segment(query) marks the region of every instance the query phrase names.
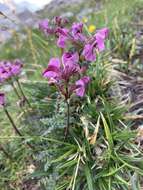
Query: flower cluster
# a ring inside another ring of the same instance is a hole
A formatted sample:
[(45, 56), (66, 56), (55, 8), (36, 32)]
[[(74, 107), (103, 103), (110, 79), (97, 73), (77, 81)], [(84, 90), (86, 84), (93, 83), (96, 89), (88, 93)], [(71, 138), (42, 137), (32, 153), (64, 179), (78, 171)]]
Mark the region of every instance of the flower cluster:
[(84, 24), (80, 22), (78, 23), (73, 23), (71, 27), (65, 27), (68, 22), (66, 19), (60, 17), (56, 17), (53, 21), (49, 22), (48, 20), (44, 20), (39, 23), (39, 27), (45, 34), (50, 35), (54, 35), (56, 38), (56, 43), (58, 47), (62, 49), (62, 53), (61, 58), (55, 57), (50, 59), (47, 69), (43, 72), (43, 76), (48, 79), (48, 84), (54, 84), (58, 89), (65, 97), (67, 100), (74, 92), (78, 96), (83, 97), (85, 93), (85, 90), (90, 80), (89, 76), (84, 76), (88, 68), (84, 66), (83, 61), (88, 63), (96, 60), (97, 53), (102, 52), (105, 48), (105, 41), (108, 36), (109, 30), (105, 28), (98, 30), (92, 36), (84, 32)]
[(79, 66), (78, 61), (79, 61), (79, 57), (77, 53), (67, 52), (65, 53), (64, 53), (61, 60), (58, 58), (52, 58), (49, 63), (47, 69), (44, 71), (43, 76), (48, 79), (48, 83), (56, 85), (56, 86), (65, 97), (67, 99), (69, 99), (71, 95), (75, 92), (78, 96), (82, 97), (84, 96), (86, 87), (90, 80), (91, 79), (87, 76), (82, 77), (78, 80), (75, 83), (75, 79), (77, 79), (81, 76), (83, 72), (83, 68)]
[(57, 46), (63, 49), (64, 49), (69, 46), (68, 45), (69, 43), (75, 46), (78, 52), (83, 56), (86, 61), (95, 61), (97, 52), (100, 52), (104, 50), (105, 48), (105, 41), (108, 36), (109, 32), (109, 29), (107, 28), (103, 28), (99, 30), (98, 30), (91, 36), (86, 34), (83, 29), (84, 28), (84, 24), (80, 22), (81, 23), (73, 23), (70, 29), (64, 26), (67, 24), (67, 20), (64, 20), (66, 19), (60, 17), (56, 17), (54, 24), (53, 23), (51, 27), (49, 20), (44, 20), (39, 23), (39, 28), (45, 33), (49, 35), (54, 35), (57, 39)]
[(30, 107), (30, 104), (23, 90), (19, 80), (19, 76), (22, 71), (23, 64), (20, 60), (16, 59), (18, 60), (9, 61), (5, 60), (6, 61), (0, 61), (0, 84), (5, 84), (5, 82), (8, 82), (12, 87), (16, 95), (20, 101), (19, 102), (20, 107), (22, 105), (23, 105), (26, 101), (29, 105)]
[(13, 61), (0, 61), (0, 83), (2, 83), (12, 78), (13, 77), (14, 77), (18, 76), (21, 72), (23, 65), (21, 61), (20, 60), (17, 60)]

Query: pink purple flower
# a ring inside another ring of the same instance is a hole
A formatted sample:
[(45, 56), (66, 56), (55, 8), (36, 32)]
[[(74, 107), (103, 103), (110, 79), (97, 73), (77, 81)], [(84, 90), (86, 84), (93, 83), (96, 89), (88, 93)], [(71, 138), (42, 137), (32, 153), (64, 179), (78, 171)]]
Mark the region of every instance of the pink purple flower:
[(16, 76), (20, 74), (23, 66), (22, 62), (19, 60), (15, 60), (11, 66), (11, 67), (10, 71), (13, 76)]
[(39, 29), (46, 32), (49, 27), (49, 21), (45, 19), (45, 20), (40, 21), (39, 24)]
[(97, 31), (97, 33), (87, 42), (89, 43), (86, 43), (83, 49), (82, 55), (84, 56), (87, 61), (95, 61), (96, 59), (96, 53), (97, 51), (100, 52), (104, 50), (105, 48), (105, 40), (107, 37), (109, 33), (109, 30), (107, 28), (103, 28), (103, 29)]
[(3, 82), (11, 77), (11, 75), (9, 67), (5, 66), (7, 67), (1, 66), (0, 67), (0, 83), (4, 83)]
[(87, 61), (95, 61), (96, 59), (96, 55), (95, 51), (94, 44), (86, 44), (84, 47), (82, 54), (85, 58)]
[(90, 81), (90, 77), (86, 76), (84, 76), (84, 77), (77, 81), (76, 82), (76, 88), (75, 92), (76, 90), (76, 95), (82, 97), (85, 95), (85, 91), (87, 86)]
[(97, 47), (99, 51), (103, 51), (105, 48), (105, 42), (104, 42), (106, 38), (107, 38), (109, 33), (109, 29), (105, 28), (104, 28), (100, 30), (98, 30), (98, 31), (95, 35), (97, 46)]
[(58, 36), (57, 46), (61, 48), (65, 48), (66, 47), (66, 43), (69, 38), (68, 36), (69, 30), (65, 28), (58, 28), (56, 31), (56, 33)]
[(82, 32), (83, 30), (83, 23), (73, 23), (71, 31), (72, 35), (74, 39), (74, 40), (78, 40), (83, 41), (85, 40), (85, 37)]
[(79, 61), (79, 54), (76, 52), (72, 53), (74, 52), (65, 52), (62, 57), (62, 60), (64, 63), (69, 62), (74, 63), (78, 63)]
[(55, 34), (55, 29), (50, 26), (49, 25), (49, 21), (45, 19), (45, 20), (40, 21), (39, 25), (39, 29), (42, 31), (46, 34)]
[[(81, 97), (84, 95), (85, 91), (85, 89), (89, 81), (88, 79), (89, 79), (88, 77), (84, 77), (80, 80), (76, 82), (75, 82), (78, 77), (79, 79), (80, 73), (80, 67), (77, 62), (78, 61), (77, 56), (75, 53), (69, 55), (67, 53), (63, 55), (62, 62), (61, 61), (59, 58), (52, 58), (49, 63), (47, 69), (43, 72), (43, 76), (48, 79), (48, 83), (56, 85), (60, 91), (65, 97), (67, 99), (71, 96), (73, 92), (76, 92), (77, 95)], [(74, 61), (75, 59), (75, 63)], [(81, 92), (82, 90), (82, 94)]]
[(78, 72), (79, 66), (79, 65), (69, 61), (63, 62), (61, 63), (60, 59), (58, 58), (52, 58), (49, 63), (47, 68), (44, 72), (43, 75), (44, 77), (49, 79), (48, 83), (57, 83), (61, 80), (65, 80), (63, 81), (68, 82), (71, 76), (72, 76), (76, 73)]
[(47, 69), (43, 72), (43, 76), (48, 79), (48, 83), (50, 84), (51, 83), (57, 83), (59, 79), (60, 75), (59, 77), (60, 71), (60, 62), (59, 58), (52, 58), (49, 62)]
[(17, 76), (21, 73), (23, 64), (22, 63), (20, 60), (17, 60), (13, 61), (9, 62), (11, 61), (1, 61), (0, 64), (0, 83), (2, 83), (9, 79), (11, 79), (11, 77)]
[(103, 28), (99, 30), (97, 30), (97, 34), (101, 35), (103, 39), (106, 39), (108, 37), (109, 33), (109, 29), (107, 28)]

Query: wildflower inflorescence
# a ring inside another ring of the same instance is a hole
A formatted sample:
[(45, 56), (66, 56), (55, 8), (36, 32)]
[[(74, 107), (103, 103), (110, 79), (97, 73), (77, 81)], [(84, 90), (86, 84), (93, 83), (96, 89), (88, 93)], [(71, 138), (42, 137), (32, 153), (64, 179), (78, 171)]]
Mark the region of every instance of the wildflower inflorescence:
[(18, 76), (21, 72), (22, 71), (23, 63), (19, 60), (10, 61), (4, 60), (5, 61), (0, 61), (0, 83), (3, 83), (13, 78)]
[(82, 97), (85, 95), (85, 91), (87, 86), (90, 81), (90, 77), (85, 75), (88, 67), (83, 64), (84, 61), (89, 63), (95, 61), (97, 54), (105, 49), (105, 41), (108, 36), (109, 30), (105, 28), (98, 30), (92, 36), (88, 34), (88, 36), (84, 30), (84, 24), (81, 22), (77, 23), (73, 23), (71, 27), (65, 27), (70, 24), (67, 19), (59, 17), (55, 17), (52, 21), (46, 20), (42, 20), (39, 24), (39, 29), (47, 35), (53, 35), (56, 39), (56, 43), (59, 48), (61, 48), (62, 52), (61, 58), (57, 57), (51, 58), (49, 62), (48, 66), (44, 72), (43, 71), (43, 76), (48, 79), (48, 84), (54, 84), (60, 92), (64, 95), (67, 100), (74, 92), (78, 96)]
[[(20, 60), (9, 61), (7, 60), (3, 60), (1, 61), (0, 62), (0, 83), (1, 85), (7, 82), (9, 82), (14, 87), (15, 91), (16, 89), (13, 84), (13, 79), (18, 77), (22, 70), (23, 64)], [(5, 106), (5, 95), (4, 93), (0, 93), (0, 106)], [(17, 91), (16, 92), (17, 94)]]
[(12, 87), (18, 98), (19, 100), (20, 98), (20, 104), (24, 105), (22, 104), (26, 102), (27, 102), (27, 103), (30, 107), (30, 103), (25, 95), (19, 80), (19, 77), (22, 71), (23, 65), (22, 61), (17, 59), (12, 61), (6, 60), (4, 60), (0, 61), (0, 84), (2, 85), (6, 83), (10, 84)]

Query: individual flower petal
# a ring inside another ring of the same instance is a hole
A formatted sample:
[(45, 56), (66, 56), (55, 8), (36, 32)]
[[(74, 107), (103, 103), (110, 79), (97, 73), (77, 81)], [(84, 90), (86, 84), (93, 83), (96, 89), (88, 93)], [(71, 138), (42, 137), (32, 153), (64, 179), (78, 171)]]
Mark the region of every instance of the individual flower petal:
[(98, 29), (97, 34), (100, 34), (104, 40), (105, 39), (108, 37), (109, 33), (109, 29), (107, 28), (103, 28), (99, 30)]
[(21, 72), (21, 70), (23, 66), (22, 62), (19, 60), (15, 60), (11, 66), (11, 71), (10, 69), (11, 74), (15, 76), (20, 74)]
[(82, 33), (83, 25), (83, 23), (73, 23), (72, 28), (72, 34), (76, 39), (76, 35), (80, 33)]
[(65, 53), (64, 53), (62, 57), (62, 61), (63, 63), (70, 62), (72, 63), (77, 64), (79, 60), (79, 54), (76, 52), (72, 53), (74, 52), (67, 52)]
[(75, 34), (80, 32), (81, 34), (83, 27), (83, 23), (73, 23), (72, 28), (72, 32)]
[(78, 40), (83, 41), (85, 40), (85, 37), (82, 33), (83, 27), (83, 23), (73, 23), (71, 31), (72, 35), (74, 39), (74, 40)]
[(90, 44), (86, 44), (84, 47), (82, 54), (85, 58), (87, 61), (95, 61), (96, 59), (96, 55), (94, 51), (94, 46)]
[(69, 30), (65, 28), (58, 28), (56, 32), (58, 36), (57, 46), (61, 48), (65, 48), (66, 47), (66, 43), (68, 39), (68, 34)]
[(51, 66), (55, 67), (55, 69), (56, 67), (58, 71), (59, 70), (61, 63), (60, 64), (60, 59), (58, 58), (51, 58), (49, 62), (48, 67)]
[(105, 28), (98, 30), (96, 34), (95, 35), (97, 46), (97, 47), (99, 51), (103, 51), (105, 48), (105, 42), (104, 42), (106, 38), (107, 38), (109, 33), (109, 29), (108, 28)]
[(6, 78), (4, 74), (6, 72), (7, 73), (1, 65), (0, 70), (0, 83), (2, 83), (6, 80), (7, 76)]
[(10, 78), (12, 75), (10, 71), (9, 72), (5, 70), (1, 73), (1, 79), (4, 81)]
[(4, 106), (5, 104), (5, 94), (4, 93), (0, 93), (0, 106)]
[(86, 86), (90, 81), (90, 77), (88, 76), (84, 76), (84, 77), (79, 80), (82, 80), (83, 81)]
[(50, 78), (48, 79), (53, 78), (55, 78), (59, 75), (57, 73), (53, 71), (48, 71), (50, 70), (46, 69), (43, 74), (43, 76), (46, 78)]
[(57, 46), (61, 48), (65, 48), (66, 46), (66, 41), (68, 39), (64, 36), (60, 35), (57, 42)]
[(43, 31), (45, 31), (49, 28), (49, 24), (48, 20), (45, 19), (45, 20), (40, 21), (39, 24), (39, 29)]
[(96, 38), (97, 48), (99, 51), (103, 51), (105, 48), (104, 40), (100, 34), (96, 34)]
[(85, 94), (86, 87), (88, 84), (90, 80), (90, 77), (86, 76), (77, 81), (76, 82), (77, 89), (75, 91), (77, 96), (83, 97)]
[(43, 75), (44, 77), (49, 79), (49, 82), (53, 81), (53, 83), (56, 83), (58, 78), (59, 78), (60, 70), (60, 60), (57, 58), (52, 58), (49, 63), (47, 68), (43, 73)]

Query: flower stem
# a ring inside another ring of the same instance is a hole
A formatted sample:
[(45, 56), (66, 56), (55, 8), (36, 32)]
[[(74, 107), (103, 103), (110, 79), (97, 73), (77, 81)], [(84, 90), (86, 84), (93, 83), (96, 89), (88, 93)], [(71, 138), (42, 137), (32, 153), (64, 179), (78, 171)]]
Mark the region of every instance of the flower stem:
[[(21, 133), (15, 124), (7, 109), (4, 107), (4, 110), (9, 120), (12, 125), (12, 126), (17, 134), (21, 137), (23, 137), (20, 139), (24, 140), (22, 133)], [(27, 142), (27, 145), (32, 149), (34, 149), (34, 147), (30, 144)]]
[(65, 132), (65, 140), (67, 137), (69, 132), (70, 122), (70, 104), (68, 100), (66, 100), (67, 110), (67, 122)]
[(24, 99), (24, 101), (25, 99), (27, 103), (31, 108), (31, 105), (23, 90), (21, 85), (18, 79), (16, 80), (20, 91)]
[(22, 136), (21, 132), (19, 130), (16, 126), (14, 122), (7, 109), (4, 107), (4, 110), (6, 114), (14, 129), (16, 133), (20, 136)]
[(13, 83), (14, 82), (11, 82), (11, 86), (12, 86), (14, 91), (18, 98), (18, 99), (22, 99), (21, 98), (18, 91), (17, 90)]

